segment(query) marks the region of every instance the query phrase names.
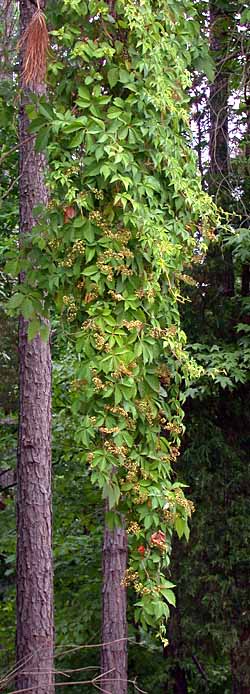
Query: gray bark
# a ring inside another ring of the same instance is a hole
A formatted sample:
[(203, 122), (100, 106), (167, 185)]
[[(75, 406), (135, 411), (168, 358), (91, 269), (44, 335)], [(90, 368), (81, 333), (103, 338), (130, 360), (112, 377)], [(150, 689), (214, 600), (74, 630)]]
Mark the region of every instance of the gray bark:
[(118, 528), (111, 532), (106, 525), (104, 533), (103, 552), (103, 594), (102, 617), (102, 636), (101, 669), (103, 677), (100, 681), (100, 688), (102, 692), (109, 692), (109, 694), (127, 694), (127, 630), (126, 607), (126, 589), (121, 585), (125, 572), (127, 564), (127, 536), (125, 527)]
[(16, 485), (16, 474), (15, 470), (11, 469), (7, 469), (7, 470), (0, 471), (0, 489), (5, 490)]
[[(50, 435), (51, 413), (51, 369), (50, 346), (37, 337), (31, 342), (27, 341), (28, 322), (21, 316), (19, 328), (20, 387), (19, 435), (17, 467), (17, 614), (16, 655), (18, 670), (16, 678), (16, 690), (32, 691), (33, 694), (54, 694), (53, 660), (53, 592), (51, 510), (51, 446)], [(33, 139), (28, 139), (28, 119), (24, 110), (32, 91), (41, 95), (45, 90), (45, 84), (31, 84), (32, 89), (23, 88), (19, 119), (20, 127), (20, 244), (24, 234), (30, 231), (35, 223), (33, 208), (39, 204), (47, 205), (47, 193), (44, 180), (46, 162), (44, 156), (35, 152)], [(36, 8), (29, 0), (20, 0), (20, 32), (22, 36)]]

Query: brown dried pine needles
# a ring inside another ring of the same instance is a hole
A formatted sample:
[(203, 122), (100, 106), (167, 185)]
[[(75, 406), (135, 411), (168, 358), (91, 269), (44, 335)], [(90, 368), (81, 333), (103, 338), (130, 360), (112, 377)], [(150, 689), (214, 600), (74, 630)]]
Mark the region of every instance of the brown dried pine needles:
[(37, 0), (37, 9), (34, 14), (19, 42), (19, 46), (23, 51), (23, 67), (21, 75), (22, 81), (25, 86), (29, 85), (31, 83), (41, 83), (44, 81), (46, 73), (47, 57), (49, 39), (45, 15), (41, 9), (39, 0)]

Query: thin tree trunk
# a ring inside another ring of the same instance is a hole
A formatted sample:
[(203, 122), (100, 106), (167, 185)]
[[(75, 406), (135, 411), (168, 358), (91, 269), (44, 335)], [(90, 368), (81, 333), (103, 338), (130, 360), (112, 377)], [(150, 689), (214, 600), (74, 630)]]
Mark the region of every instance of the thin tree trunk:
[[(247, 123), (246, 136), (245, 157), (246, 161), (245, 172), (245, 180), (244, 185), (245, 189), (244, 193), (246, 212), (248, 211), (248, 203), (250, 187), (250, 108), (247, 104)], [(249, 296), (250, 292), (250, 267), (249, 263), (244, 263), (242, 269), (242, 279), (241, 292), (243, 297)], [(250, 226), (249, 219), (249, 214), (246, 214), (245, 222), (245, 226), (248, 228)]]
[(228, 120), (229, 73), (227, 65), (227, 53), (228, 39), (229, 17), (225, 9), (221, 9), (218, 5), (217, 0), (210, 0), (210, 48), (215, 64), (215, 77), (213, 82), (210, 87), (210, 136), (209, 149), (210, 159), (211, 187), (216, 189), (220, 183), (224, 189), (224, 175), (227, 179), (228, 174), (229, 156), (228, 137), (229, 139)]
[[(210, 12), (210, 47), (215, 66), (215, 78), (210, 87), (209, 109), (210, 113), (209, 152), (210, 159), (209, 170), (209, 192), (215, 196), (217, 202), (227, 211), (231, 198), (229, 174), (229, 165), (230, 159), (228, 113), (229, 83), (228, 51), (229, 35), (232, 18), (229, 11), (220, 5), (217, 0), (210, 0), (209, 6)], [(223, 291), (226, 296), (230, 297), (234, 296), (234, 272), (232, 255), (231, 251), (225, 250), (221, 262)]]
[[(53, 694), (54, 688), (53, 665), (53, 586), (51, 532), (51, 450), (50, 431), (51, 409), (51, 369), (50, 346), (36, 337), (32, 342), (28, 342), (27, 335), (28, 322), (21, 317), (19, 328), (20, 387), (19, 439), (17, 466), (17, 617), (16, 654), (18, 669), (16, 680), (16, 686), (18, 690), (32, 691), (32, 694)], [(45, 85), (32, 83), (31, 88), (23, 87), (19, 121), (20, 125), (20, 243), (23, 234), (31, 230), (35, 222), (33, 210), (38, 204), (47, 205), (47, 193), (44, 181), (45, 167), (45, 157), (35, 152), (33, 139), (27, 141), (29, 133), (25, 107), (32, 92), (39, 94), (45, 93)], [(36, 8), (29, 0), (20, 0), (20, 27), (22, 36)]]
[(237, 646), (231, 653), (231, 661), (232, 683), (232, 694), (249, 694), (250, 690), (249, 658), (250, 646), (250, 633), (249, 628), (246, 627), (245, 631), (239, 634), (239, 638)]
[(100, 684), (101, 692), (109, 692), (109, 694), (127, 694), (127, 630), (126, 607), (126, 589), (121, 585), (125, 572), (127, 564), (127, 534), (124, 526), (111, 531), (106, 525), (104, 533), (103, 552), (103, 594), (102, 617), (102, 639), (101, 662), (101, 669), (103, 677)]
[(243, 297), (248, 297), (250, 293), (250, 268), (249, 264), (244, 264), (242, 268), (242, 276), (241, 293)]
[[(127, 535), (124, 523), (121, 527), (111, 531), (105, 524), (103, 546), (103, 560), (102, 564), (103, 574), (102, 601), (102, 637), (101, 660), (101, 671), (103, 676), (100, 685), (101, 691), (111, 694), (127, 694), (127, 627), (126, 604), (126, 589), (121, 584), (124, 577), (127, 565)], [(108, 0), (110, 14), (115, 16), (116, 0)]]
[(185, 669), (181, 667), (182, 653), (181, 615), (178, 606), (178, 596), (177, 599), (177, 605), (175, 609), (171, 611), (171, 615), (169, 623), (168, 633), (169, 637), (169, 645), (163, 649), (163, 654), (166, 659), (167, 660), (171, 659), (171, 666), (168, 671), (168, 675), (164, 690), (165, 694), (188, 694), (188, 686)]
[(173, 694), (188, 694), (188, 692), (186, 678), (185, 672), (178, 664), (171, 672), (173, 680), (174, 680), (173, 689)]
[(14, 47), (16, 43), (16, 33), (18, 20), (17, 19), (17, 10), (15, 0), (0, 0), (0, 18), (2, 29), (1, 34), (0, 57), (0, 78), (1, 82), (12, 78), (13, 72), (13, 62)]

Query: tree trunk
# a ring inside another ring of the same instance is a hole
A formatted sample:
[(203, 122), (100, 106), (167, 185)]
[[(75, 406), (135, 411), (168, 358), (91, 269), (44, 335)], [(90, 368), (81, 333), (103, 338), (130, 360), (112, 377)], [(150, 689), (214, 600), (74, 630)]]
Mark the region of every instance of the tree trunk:
[(243, 264), (242, 271), (242, 278), (241, 293), (243, 297), (248, 297), (250, 293), (250, 268), (249, 264)]
[(232, 685), (232, 694), (249, 694), (250, 690), (250, 672), (249, 663), (250, 641), (250, 629), (246, 627), (245, 632), (240, 633), (238, 643), (234, 650), (232, 651), (231, 656)]
[[(214, 80), (210, 87), (209, 109), (210, 113), (209, 152), (210, 159), (209, 166), (209, 192), (214, 195), (218, 204), (227, 210), (231, 199), (229, 172), (230, 151), (229, 144), (228, 110), (229, 88), (229, 63), (227, 55), (228, 49), (228, 40), (232, 18), (229, 11), (220, 5), (217, 0), (210, 0), (209, 6), (210, 12), (210, 49), (215, 65), (215, 75)], [(223, 293), (229, 297), (234, 296), (234, 272), (232, 255), (231, 251), (225, 250), (221, 261)]]
[(163, 654), (165, 658), (171, 662), (171, 667), (168, 668), (168, 674), (164, 691), (167, 694), (188, 694), (188, 685), (185, 670), (181, 666), (183, 658), (182, 648), (181, 617), (178, 607), (178, 595), (177, 598), (177, 605), (175, 609), (171, 610), (171, 614), (168, 627), (169, 645), (163, 649)]
[(229, 17), (225, 9), (219, 9), (217, 0), (210, 0), (210, 47), (213, 59), (215, 63), (215, 77), (213, 82), (210, 87), (210, 140), (209, 145), (211, 181), (211, 185), (216, 190), (219, 183), (224, 188), (224, 174), (227, 178), (228, 173), (229, 155), (228, 139), (229, 135), (228, 124), (228, 103), (229, 89), (228, 85), (229, 77), (229, 72), (227, 66), (226, 55), (228, 40)]
[[(29, 343), (27, 339), (28, 322), (21, 316), (19, 327), (20, 393), (18, 460), (17, 458), (17, 617), (16, 654), (18, 669), (16, 680), (17, 690), (32, 691), (32, 694), (54, 694), (53, 660), (53, 585), (51, 531), (51, 449), (50, 434), (51, 412), (51, 369), (50, 346), (37, 337)], [(35, 152), (33, 138), (29, 140), (28, 121), (25, 111), (31, 92), (39, 94), (45, 93), (45, 85), (33, 83), (30, 88), (23, 86), (22, 97), (19, 122), (20, 126), (20, 244), (23, 234), (31, 230), (35, 222), (33, 211), (34, 207), (40, 204), (47, 206), (47, 193), (44, 181), (45, 165), (44, 155)], [(22, 36), (36, 8), (29, 0), (20, 0), (20, 27)], [(21, 72), (22, 70), (22, 50), (21, 52)]]
[(125, 572), (127, 564), (127, 534), (124, 526), (111, 531), (106, 525), (104, 533), (103, 552), (103, 590), (102, 613), (102, 640), (101, 663), (102, 678), (100, 683), (101, 691), (111, 694), (127, 694), (127, 630), (126, 607), (126, 589), (121, 585)]
[[(103, 547), (103, 567), (102, 610), (102, 637), (101, 660), (101, 671), (103, 676), (100, 685), (102, 692), (107, 692), (110, 694), (127, 694), (127, 628), (126, 605), (126, 589), (121, 584), (124, 577), (127, 565), (127, 537), (125, 525), (112, 531), (105, 524)], [(115, 16), (115, 10), (116, 0), (108, 0), (109, 8), (111, 15)]]
[[(247, 122), (246, 135), (245, 156), (246, 164), (245, 169), (244, 192), (244, 203), (246, 207), (246, 210), (248, 210), (248, 204), (250, 189), (250, 106), (247, 104)], [(244, 263), (242, 269), (242, 281), (241, 292), (243, 297), (248, 297), (250, 293), (250, 267), (249, 263)], [(245, 225), (248, 229), (250, 225), (249, 220), (249, 216), (247, 213), (245, 220)]]
[(173, 694), (188, 694), (187, 684), (186, 679), (185, 671), (178, 665), (171, 671), (171, 675), (173, 679)]
[(16, 43), (16, 29), (18, 21), (17, 18), (17, 11), (16, 4), (11, 0), (0, 0), (0, 10), (1, 32), (0, 59), (0, 78), (1, 82), (12, 78), (13, 70), (13, 62), (12, 53), (14, 53), (14, 47)]

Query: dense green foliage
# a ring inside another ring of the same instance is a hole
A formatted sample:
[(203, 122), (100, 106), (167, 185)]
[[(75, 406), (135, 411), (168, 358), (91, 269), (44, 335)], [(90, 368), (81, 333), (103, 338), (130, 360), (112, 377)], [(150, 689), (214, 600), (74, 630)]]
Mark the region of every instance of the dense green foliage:
[[(50, 103), (43, 99), (27, 109), (39, 151), (47, 146), (49, 157), (48, 182), (51, 194), (49, 222), (40, 212), (39, 222), (24, 243), (24, 259), (16, 264), (26, 272), (26, 281), (12, 297), (8, 305), (29, 320), (29, 339), (39, 331), (40, 317), (58, 310), (66, 324), (68, 350), (75, 356), (68, 376), (72, 416), (78, 422), (75, 433), (80, 465), (88, 463), (93, 484), (98, 485), (109, 504), (107, 519), (111, 527), (120, 522), (119, 513), (126, 515), (132, 557), (124, 584), (133, 584), (140, 597), (135, 617), (143, 626), (159, 624), (160, 634), (165, 635), (165, 621), (169, 614), (168, 603), (174, 604), (173, 586), (162, 571), (168, 567), (173, 528), (188, 539), (189, 533), (187, 523), (193, 504), (185, 499), (181, 483), (172, 478), (171, 465), (178, 457), (183, 414), (180, 404), (180, 384), (194, 379), (200, 371), (185, 350), (185, 336), (179, 325), (180, 280), (186, 279), (182, 272), (196, 250), (196, 230), (199, 222), (204, 238), (215, 213), (208, 195), (202, 192), (195, 159), (188, 142), (189, 133), (186, 90), (190, 83), (188, 44), (198, 32), (195, 22), (190, 23), (190, 37), (186, 32), (185, 10), (170, 10), (166, 2), (151, 3), (147, 0), (140, 7), (131, 2), (116, 2), (116, 14), (111, 14), (107, 2), (63, 4), (64, 14), (57, 18), (61, 28), (53, 30), (57, 63), (51, 62), (50, 79), (54, 88)], [(47, 325), (41, 324), (40, 333), (46, 337)], [(53, 76), (60, 68), (60, 85)], [(193, 13), (192, 4), (186, 2), (186, 10)], [(14, 269), (12, 260), (6, 271)]]

